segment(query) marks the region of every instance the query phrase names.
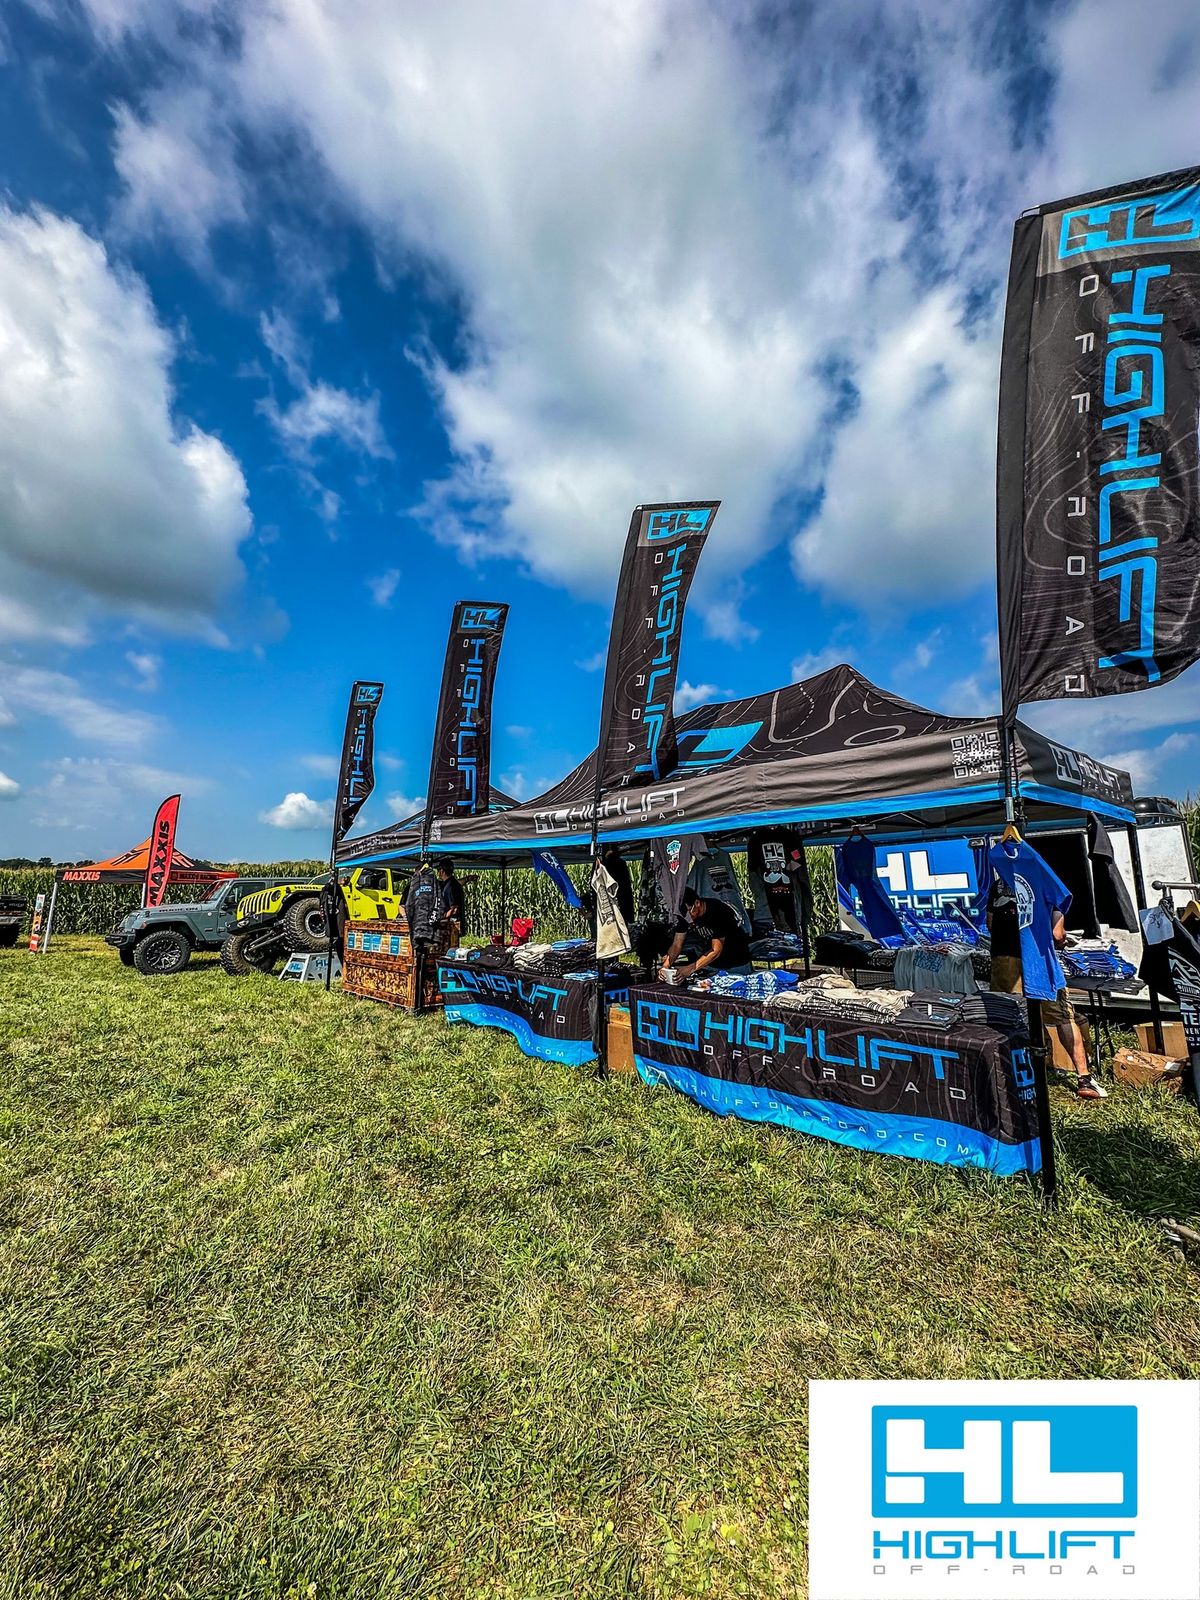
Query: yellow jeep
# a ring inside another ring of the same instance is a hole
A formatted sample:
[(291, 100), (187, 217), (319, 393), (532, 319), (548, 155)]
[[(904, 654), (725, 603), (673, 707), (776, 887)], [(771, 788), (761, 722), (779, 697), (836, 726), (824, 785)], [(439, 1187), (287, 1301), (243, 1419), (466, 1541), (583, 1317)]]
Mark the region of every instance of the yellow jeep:
[[(239, 976), (255, 971), (270, 971), (281, 956), (295, 951), (322, 952), (328, 948), (329, 931), (321, 904), (322, 882), (303, 882), (275, 886), (247, 896), (238, 905), (236, 924), (223, 942), (220, 960), (226, 973)], [(397, 919), (403, 914), (403, 883), (398, 873), (387, 867), (362, 866), (339, 878), (349, 920)]]

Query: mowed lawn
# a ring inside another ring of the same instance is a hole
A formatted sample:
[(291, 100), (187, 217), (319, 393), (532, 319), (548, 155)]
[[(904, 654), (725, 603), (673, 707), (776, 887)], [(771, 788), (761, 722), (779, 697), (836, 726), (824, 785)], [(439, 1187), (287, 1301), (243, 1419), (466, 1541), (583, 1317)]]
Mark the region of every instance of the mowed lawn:
[(1055, 1092), (1065, 1186), (1061, 1214), (1046, 1219), (1028, 1185), (870, 1155), (709, 1116), (668, 1092), (526, 1060), (506, 1037), (258, 977), (237, 983), (203, 960), (173, 980), (140, 979), (98, 941), (60, 940), (47, 958), (0, 952), (0, 1596), (242, 1597), (804, 1595), (808, 1377), (1193, 1376), (1200, 1372), (1200, 1275), (1171, 1250), (1154, 1216), (1200, 1212), (1200, 1120), (1189, 1106), (1128, 1092), (1088, 1109)]

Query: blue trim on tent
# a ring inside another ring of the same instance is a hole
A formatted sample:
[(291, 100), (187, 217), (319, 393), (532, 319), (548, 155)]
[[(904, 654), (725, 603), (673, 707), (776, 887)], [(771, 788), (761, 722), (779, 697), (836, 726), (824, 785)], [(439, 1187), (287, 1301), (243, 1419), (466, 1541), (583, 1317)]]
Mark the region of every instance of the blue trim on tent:
[(750, 1121), (770, 1122), (842, 1145), (952, 1166), (978, 1168), (1001, 1176), (1040, 1171), (1040, 1144), (1037, 1139), (1011, 1145), (975, 1130), (937, 1119), (868, 1112), (826, 1101), (805, 1098), (707, 1076), (680, 1065), (661, 1063), (635, 1052), (634, 1061), (644, 1083), (671, 1087), (718, 1115)]
[[(692, 819), (667, 825), (638, 825), (620, 829), (603, 829), (603, 840), (638, 840), (669, 836), (680, 832), (713, 833), (745, 828), (774, 827), (801, 821), (858, 821), (874, 815), (912, 812), (1004, 800), (1001, 783), (928, 791), (916, 796), (898, 795), (866, 800)], [(591, 829), (581, 825), (579, 832), (532, 836), (523, 840), (429, 843), (427, 854), (497, 854), (572, 847), (589, 842)], [(1136, 821), (1133, 812), (1095, 798), (1051, 787), (1022, 783), (1019, 789), (1023, 797), (1066, 807), (1083, 816), (1091, 810), (1127, 825)], [(338, 863), (344, 869), (421, 854), (419, 844), (407, 852), (391, 851)], [(938, 837), (960, 833), (951, 818), (937, 828)], [(813, 839), (814, 844), (835, 842), (827, 839)]]
[(554, 1040), (535, 1033), (527, 1019), (502, 1008), (473, 1003), (466, 1005), (445, 1005), (445, 1018), (450, 1023), (461, 1022), (476, 1026), (500, 1028), (512, 1034), (526, 1056), (570, 1066), (581, 1066), (597, 1060), (593, 1040)]

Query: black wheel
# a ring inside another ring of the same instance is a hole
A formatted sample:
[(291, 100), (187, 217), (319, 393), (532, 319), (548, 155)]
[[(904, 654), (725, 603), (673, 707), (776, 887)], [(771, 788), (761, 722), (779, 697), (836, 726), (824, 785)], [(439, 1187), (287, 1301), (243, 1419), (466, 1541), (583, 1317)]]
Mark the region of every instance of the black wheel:
[(190, 959), (192, 948), (187, 938), (179, 930), (165, 929), (148, 934), (136, 944), (133, 954), (133, 965), (141, 975), (172, 975), (182, 970)]
[(319, 897), (314, 895), (296, 898), (285, 910), (282, 920), (285, 937), (289, 950), (316, 953), (327, 951), (329, 932), (326, 919), (322, 911)]
[(118, 953), (120, 961), (123, 966), (130, 967), (134, 966), (134, 951), (132, 947), (118, 947)]
[(250, 948), (256, 939), (260, 940), (264, 937), (261, 931), (249, 930), (228, 935), (222, 944), (219, 957), (222, 968), (228, 975), (240, 977), (256, 973), (268, 973), (272, 971), (278, 958), (275, 946), (268, 946), (265, 952), (253, 952)]
[(0, 925), (0, 948), (12, 947), (16, 945), (19, 933), (19, 924)]

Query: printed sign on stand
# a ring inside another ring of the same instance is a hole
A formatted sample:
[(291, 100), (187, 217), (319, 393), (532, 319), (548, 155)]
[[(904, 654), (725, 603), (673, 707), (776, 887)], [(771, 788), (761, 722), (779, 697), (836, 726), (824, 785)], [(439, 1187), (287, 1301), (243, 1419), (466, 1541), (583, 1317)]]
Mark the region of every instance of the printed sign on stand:
[(46, 897), (44, 892), (36, 895), (28, 946), (29, 951), (34, 953), (38, 951), (40, 942)]
[[(291, 955), (279, 975), (279, 981), (318, 983), (324, 984), (326, 980), (326, 972), (329, 960), (327, 953), (304, 953), (298, 952)], [(341, 962), (334, 953), (331, 979), (340, 979), (342, 971)]]

